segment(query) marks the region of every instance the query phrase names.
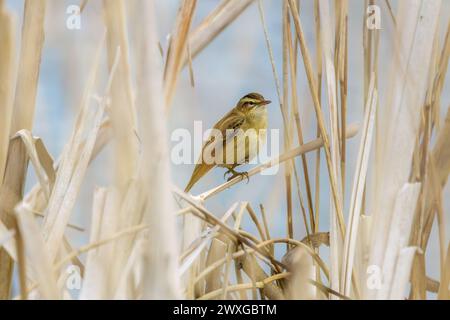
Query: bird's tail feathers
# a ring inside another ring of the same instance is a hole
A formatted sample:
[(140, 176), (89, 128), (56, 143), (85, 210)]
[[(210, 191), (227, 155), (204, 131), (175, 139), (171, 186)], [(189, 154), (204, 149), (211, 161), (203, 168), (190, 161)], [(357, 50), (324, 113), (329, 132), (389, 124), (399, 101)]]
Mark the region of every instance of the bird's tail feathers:
[(184, 191), (185, 193), (189, 192), (192, 188), (200, 179), (201, 178), (215, 166), (203, 163), (201, 164), (197, 164), (187, 185)]

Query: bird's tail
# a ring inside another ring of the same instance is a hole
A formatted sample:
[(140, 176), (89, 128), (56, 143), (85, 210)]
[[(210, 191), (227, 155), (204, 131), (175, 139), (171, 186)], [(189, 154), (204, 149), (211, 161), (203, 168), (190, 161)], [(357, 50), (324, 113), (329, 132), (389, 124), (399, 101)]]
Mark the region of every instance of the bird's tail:
[(201, 178), (214, 167), (214, 165), (204, 164), (206, 163), (202, 163), (196, 165), (191, 177), (184, 191), (184, 192), (188, 193), (191, 189), (199, 180)]

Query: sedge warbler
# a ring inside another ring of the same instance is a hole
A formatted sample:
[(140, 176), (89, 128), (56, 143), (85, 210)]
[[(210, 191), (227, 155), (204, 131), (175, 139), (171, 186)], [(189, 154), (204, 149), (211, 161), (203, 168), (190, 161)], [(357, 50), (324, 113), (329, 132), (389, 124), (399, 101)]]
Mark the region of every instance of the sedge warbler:
[[(267, 105), (272, 102), (267, 100), (261, 95), (257, 93), (250, 93), (241, 98), (235, 107), (224, 116), (214, 125), (213, 130), (216, 134), (211, 134), (204, 144), (201, 151), (200, 158), (195, 167), (191, 177), (184, 191), (189, 192), (193, 186), (208, 172), (216, 166), (226, 168), (225, 176), (231, 174), (230, 180), (237, 176), (248, 176), (248, 172), (238, 172), (234, 169), (241, 164), (249, 162), (258, 155), (260, 145), (264, 144), (266, 139), (267, 119)], [(205, 154), (209, 153), (216, 161), (205, 161)], [(257, 134), (248, 134), (249, 130)]]

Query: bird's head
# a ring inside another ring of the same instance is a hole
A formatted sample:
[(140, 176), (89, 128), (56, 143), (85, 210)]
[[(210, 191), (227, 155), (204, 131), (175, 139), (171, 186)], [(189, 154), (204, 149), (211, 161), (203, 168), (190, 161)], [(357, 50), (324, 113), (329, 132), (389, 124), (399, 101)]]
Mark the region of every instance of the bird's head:
[(249, 93), (240, 99), (237, 105), (237, 107), (243, 110), (249, 111), (254, 109), (257, 108), (262, 107), (271, 103), (271, 101), (270, 100), (266, 100), (261, 94), (255, 93)]

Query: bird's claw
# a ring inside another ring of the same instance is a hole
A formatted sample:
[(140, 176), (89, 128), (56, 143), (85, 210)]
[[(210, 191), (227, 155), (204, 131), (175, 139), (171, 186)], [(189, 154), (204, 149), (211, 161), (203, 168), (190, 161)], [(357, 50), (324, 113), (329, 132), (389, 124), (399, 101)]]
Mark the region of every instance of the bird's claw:
[(231, 174), (233, 173), (229, 170), (225, 172), (223, 176), (224, 179), (226, 179), (227, 175)]
[(248, 172), (239, 172), (241, 173), (235, 172), (237, 173), (234, 173), (231, 177), (226, 180), (229, 181), (235, 178), (236, 177), (240, 176), (241, 178), (242, 176), (245, 177), (247, 180), (247, 185), (249, 182), (249, 176)]

